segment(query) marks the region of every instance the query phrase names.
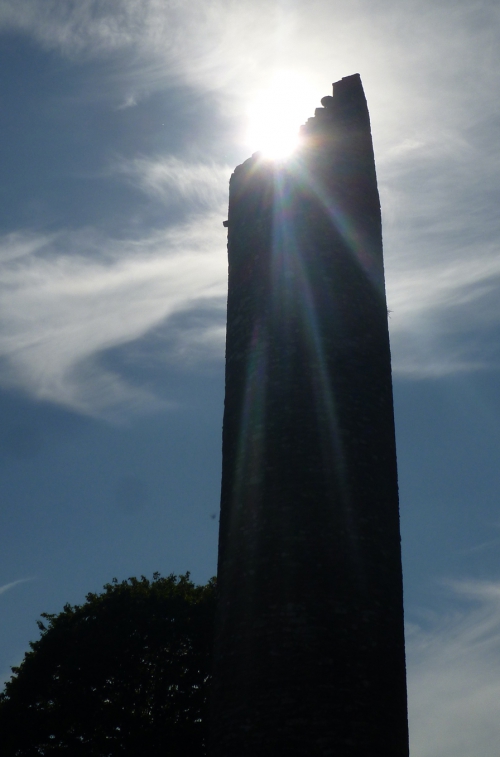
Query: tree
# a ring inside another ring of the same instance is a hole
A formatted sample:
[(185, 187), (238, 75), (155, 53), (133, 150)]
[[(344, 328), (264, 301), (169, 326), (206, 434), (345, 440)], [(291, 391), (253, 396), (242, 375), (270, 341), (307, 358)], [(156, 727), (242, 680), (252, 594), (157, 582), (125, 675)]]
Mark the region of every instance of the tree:
[(207, 706), (215, 601), (215, 579), (202, 586), (196, 586), (187, 575), (163, 577), (155, 573), (152, 580), (131, 578), (120, 583), (115, 579), (99, 594), (89, 593), (83, 605), (66, 605), (60, 614), (42, 614), (43, 621), (37, 621), (42, 636), (34, 642), (0, 696), (0, 753), (5, 757), (32, 757), (58, 755), (94, 757), (157, 757), (198, 757), (206, 753)]

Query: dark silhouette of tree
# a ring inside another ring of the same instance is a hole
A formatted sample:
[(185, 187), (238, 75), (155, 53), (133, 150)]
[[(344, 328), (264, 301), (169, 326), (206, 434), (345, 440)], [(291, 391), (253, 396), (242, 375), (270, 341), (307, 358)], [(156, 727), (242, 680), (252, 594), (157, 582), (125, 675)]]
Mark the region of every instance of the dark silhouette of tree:
[(129, 757), (198, 757), (206, 754), (207, 708), (215, 599), (215, 583), (213, 579), (203, 586), (196, 586), (187, 574), (179, 577), (154, 575), (152, 580), (131, 578), (120, 583), (115, 579), (99, 594), (88, 593), (85, 604), (72, 606), (67, 604), (60, 614), (42, 614), (43, 621), (37, 621), (42, 637), (33, 643), (0, 696), (0, 754), (4, 757), (31, 757), (58, 755), (100, 757), (123, 755)]

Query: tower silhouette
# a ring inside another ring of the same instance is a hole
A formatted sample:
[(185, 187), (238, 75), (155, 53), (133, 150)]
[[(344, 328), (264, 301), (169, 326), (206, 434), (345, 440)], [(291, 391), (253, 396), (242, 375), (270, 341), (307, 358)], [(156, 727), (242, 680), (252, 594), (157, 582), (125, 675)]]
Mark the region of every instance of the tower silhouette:
[(219, 604), (216, 628), (211, 748), (213, 757), (406, 757), (408, 744), (399, 513), (390, 354), (382, 252), (381, 218), (368, 110), (358, 74), (340, 80), (302, 129), (300, 148), (286, 163), (271, 163), (257, 154), (236, 168), (230, 183), (228, 226), (229, 277), (222, 485), (218, 578)]

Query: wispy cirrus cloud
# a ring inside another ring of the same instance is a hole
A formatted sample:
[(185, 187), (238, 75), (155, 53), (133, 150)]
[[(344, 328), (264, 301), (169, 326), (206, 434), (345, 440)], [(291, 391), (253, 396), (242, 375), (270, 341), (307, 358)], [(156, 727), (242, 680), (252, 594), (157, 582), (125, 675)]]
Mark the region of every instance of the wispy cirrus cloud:
[(464, 132), (461, 136), (434, 135), (422, 143), (403, 141), (381, 156), (379, 173), (384, 225), (384, 240), (391, 335), (395, 371), (413, 378), (437, 376), (466, 371), (500, 367), (500, 355), (496, 347), (500, 330), (500, 221), (497, 210), (499, 150), (480, 149), (472, 134)]
[[(500, 586), (497, 582), (462, 581), (449, 583), (454, 608), (451, 612), (431, 615), (424, 625), (409, 625), (407, 629), (407, 651), (409, 698), (410, 744), (412, 757), (468, 757), (472, 754), (491, 757), (497, 753), (500, 734)], [(461, 609), (457, 609), (456, 600), (460, 600)]]
[(53, 401), (85, 413), (106, 415), (125, 407), (129, 409), (153, 407), (159, 400), (146, 390), (132, 386), (122, 377), (105, 370), (97, 363), (99, 352), (137, 339), (174, 314), (204, 302), (219, 301), (225, 294), (227, 275), (224, 232), (219, 212), (196, 217), (196, 222), (171, 227), (141, 238), (120, 240), (106, 238), (90, 232), (61, 233), (50, 238), (16, 235), (5, 238), (0, 246), (1, 278), (0, 380), (3, 385), (20, 387), (37, 398)]
[[(121, 412), (142, 411), (165, 403), (149, 389), (131, 383), (126, 377), (105, 367), (99, 356), (107, 350), (135, 342), (160, 325), (167, 323), (162, 343), (163, 361), (190, 362), (222, 354), (224, 335), (219, 316), (227, 285), (226, 233), (221, 223), (227, 211), (229, 167), (215, 164), (189, 164), (172, 157), (160, 159), (140, 158), (116, 161), (110, 169), (169, 207), (182, 203), (184, 221), (132, 237), (117, 239), (91, 229), (44, 234), (14, 233), (0, 239), (0, 384), (20, 388), (37, 398), (60, 403), (80, 412), (111, 417)], [(174, 318), (171, 328), (168, 323), (175, 315), (201, 309), (213, 311), (217, 317)]]
[(489, 243), (479, 247), (469, 246), (453, 261), (444, 255), (433, 262), (419, 261), (417, 256), (411, 257), (389, 269), (387, 281), (394, 373), (411, 378), (427, 378), (484, 369), (500, 369), (500, 353), (495, 335), (500, 331), (500, 258), (497, 244)]
[[(4, 1), (0, 5), (0, 28), (20, 30), (32, 35), (47, 48), (56, 49), (69, 58), (88, 59), (126, 52), (130, 61), (120, 75), (128, 79), (133, 90), (157, 88), (173, 81), (209, 83), (216, 89), (229, 80), (235, 81), (237, 77), (257, 65), (257, 57), (274, 58), (277, 35), (282, 36), (288, 24), (286, 14), (260, 0), (252, 3), (243, 2), (237, 6), (229, 0), (214, 0), (209, 3), (196, 0), (188, 4), (174, 1), (165, 3), (160, 0), (119, 0), (111, 5), (105, 0), (83, 0), (62, 5), (56, 0), (27, 0), (21, 8)], [(253, 45), (260, 42), (259, 56), (250, 56)], [(228, 68), (228, 54), (233, 60)]]
[(180, 201), (187, 205), (190, 212), (212, 210), (216, 207), (222, 213), (226, 212), (228, 201), (228, 185), (232, 170), (229, 166), (212, 163), (186, 163), (173, 155), (153, 157), (138, 157), (116, 161), (111, 167), (111, 172), (123, 176), (147, 194), (167, 204)]
[(35, 579), (31, 578), (25, 578), (23, 579), (19, 579), (17, 580), (0, 586), (0, 595), (12, 589), (18, 585)]

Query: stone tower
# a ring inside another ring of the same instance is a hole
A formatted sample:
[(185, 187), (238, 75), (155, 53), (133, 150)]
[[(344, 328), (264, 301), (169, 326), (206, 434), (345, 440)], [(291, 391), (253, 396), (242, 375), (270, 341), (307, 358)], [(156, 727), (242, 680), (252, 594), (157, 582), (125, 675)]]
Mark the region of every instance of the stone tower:
[(359, 74), (339, 80), (302, 130), (300, 149), (286, 163), (274, 164), (256, 154), (236, 169), (231, 179), (228, 224), (229, 279), (221, 514), (218, 576), (220, 597), (216, 630), (213, 706), (212, 757), (408, 757), (408, 741), (399, 514), (390, 355), (382, 251), (381, 218), (368, 111)]

